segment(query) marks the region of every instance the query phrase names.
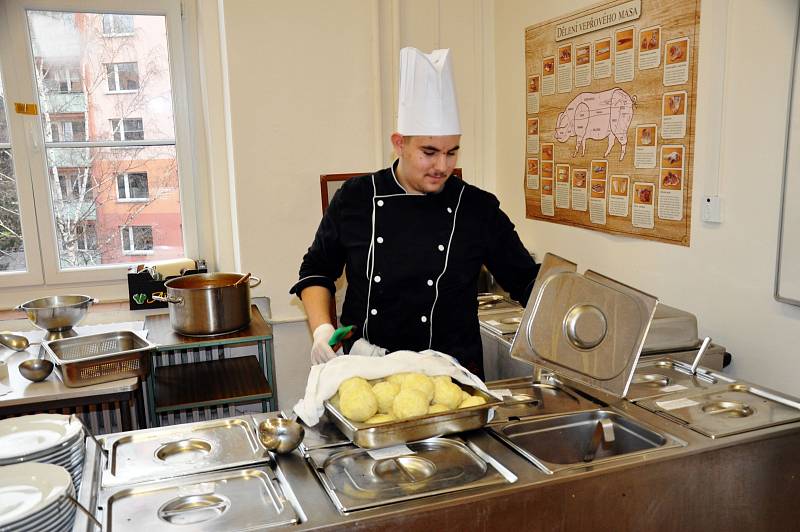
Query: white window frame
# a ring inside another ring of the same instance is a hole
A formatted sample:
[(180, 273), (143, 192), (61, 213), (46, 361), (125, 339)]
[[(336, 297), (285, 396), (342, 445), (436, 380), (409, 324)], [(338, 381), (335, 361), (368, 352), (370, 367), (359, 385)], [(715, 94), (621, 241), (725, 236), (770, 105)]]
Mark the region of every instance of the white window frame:
[[(32, 70), (33, 61), (26, 10), (114, 13), (165, 16), (175, 129), (175, 150), (179, 173), (184, 255), (197, 256), (198, 244), (198, 223), (194, 174), (193, 149), (189, 110), (195, 104), (188, 91), (187, 80), (195, 78), (197, 65), (187, 64), (188, 51), (184, 45), (184, 28), (193, 29), (193, 23), (181, 21), (182, 4), (188, 3), (194, 11), (196, 0), (165, 2), (158, 0), (139, 0), (133, 5), (127, 0), (0, 0), (0, 65), (7, 101), (36, 102), (38, 98)], [(20, 206), (27, 272), (0, 272), (0, 307), (14, 306), (22, 296), (11, 294), (4, 298), (2, 288), (9, 287), (45, 288), (50, 293), (80, 290), (81, 285), (90, 289), (102, 282), (105, 297), (127, 299), (126, 264), (106, 265), (63, 270), (60, 266), (58, 245), (50, 196), (42, 196), (42, 191), (49, 191), (49, 176), (44, 155), (45, 139), (40, 117), (18, 115), (8, 108), (9, 135), (13, 143), (14, 168)], [(120, 141), (118, 146), (158, 143), (158, 141)], [(62, 290), (56, 285), (67, 285)], [(34, 190), (38, 191), (34, 201)]]
[[(150, 255), (154, 254), (155, 248), (155, 240), (153, 234), (153, 225), (133, 225), (129, 226), (120, 226), (120, 233), (121, 245), (123, 254), (129, 256)], [(153, 249), (147, 250), (139, 250), (135, 249), (135, 241), (133, 233), (133, 229), (139, 227), (145, 227), (150, 229), (151, 234), (151, 238), (153, 241)], [(122, 232), (127, 230), (129, 241), (134, 247), (130, 250), (125, 248), (124, 239), (122, 236)]]
[[(149, 190), (149, 179), (148, 172), (144, 171), (138, 172), (127, 172), (116, 176), (115, 188), (118, 202), (127, 203), (131, 203), (146, 202), (150, 201)], [(148, 182), (148, 196), (143, 198), (134, 198), (130, 197), (130, 189), (129, 176), (132, 174), (144, 174)], [(119, 179), (123, 177), (125, 188), (125, 197), (121, 197), (119, 194)]]
[(109, 63), (105, 63), (106, 69), (106, 74), (108, 77), (108, 65), (113, 67), (114, 84), (117, 89), (115, 90), (108, 89), (106, 85), (106, 94), (129, 94), (138, 92), (139, 89), (120, 89), (119, 72), (118, 66), (121, 64), (136, 64), (137, 83), (139, 83), (138, 61), (122, 61), (121, 62)]

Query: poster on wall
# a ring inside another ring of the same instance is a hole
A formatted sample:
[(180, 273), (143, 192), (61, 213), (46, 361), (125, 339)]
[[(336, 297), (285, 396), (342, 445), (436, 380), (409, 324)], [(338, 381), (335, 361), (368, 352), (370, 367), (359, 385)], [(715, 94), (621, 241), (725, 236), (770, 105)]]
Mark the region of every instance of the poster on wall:
[(525, 32), (526, 125), (527, 129), (525, 181), (526, 216), (530, 218), (686, 246), (690, 244), (692, 177), (694, 149), (697, 58), (700, 0), (618, 0), (607, 2), (528, 27)]

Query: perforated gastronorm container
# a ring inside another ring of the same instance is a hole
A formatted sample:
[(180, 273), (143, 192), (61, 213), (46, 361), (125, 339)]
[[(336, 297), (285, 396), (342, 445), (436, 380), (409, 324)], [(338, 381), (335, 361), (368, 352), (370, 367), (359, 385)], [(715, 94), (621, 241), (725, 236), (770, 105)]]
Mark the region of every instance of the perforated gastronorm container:
[(119, 331), (92, 335), (80, 336), (43, 342), (43, 347), (49, 358), (54, 362), (64, 384), (69, 387), (79, 387), (133, 377), (144, 378), (149, 370), (150, 357), (149, 353), (155, 345), (130, 331)]

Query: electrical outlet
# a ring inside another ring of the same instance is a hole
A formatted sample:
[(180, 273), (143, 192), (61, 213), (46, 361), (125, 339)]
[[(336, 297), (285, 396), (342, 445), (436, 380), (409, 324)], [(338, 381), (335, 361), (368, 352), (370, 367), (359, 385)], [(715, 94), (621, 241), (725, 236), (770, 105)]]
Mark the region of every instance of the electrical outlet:
[(706, 222), (717, 223), (722, 223), (722, 202), (720, 196), (716, 195), (708, 196), (703, 197), (702, 212), (702, 220)]

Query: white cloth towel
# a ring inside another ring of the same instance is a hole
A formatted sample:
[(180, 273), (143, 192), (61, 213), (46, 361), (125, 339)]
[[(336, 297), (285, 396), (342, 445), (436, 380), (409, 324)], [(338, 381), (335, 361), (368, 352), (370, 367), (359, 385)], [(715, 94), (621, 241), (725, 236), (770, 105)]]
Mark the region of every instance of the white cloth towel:
[[(334, 395), (343, 381), (354, 376), (359, 376), (368, 380), (377, 379), (401, 372), (420, 372), (430, 376), (447, 375), (463, 384), (477, 388), (494, 396), (480, 379), (462, 366), (452, 357), (443, 353), (431, 350), (421, 352), (405, 351), (397, 351), (387, 355), (368, 357), (355, 355), (351, 354), (340, 356), (324, 364), (312, 366), (308, 378), (305, 394), (294, 407), (294, 411), (308, 427), (316, 425), (324, 411), (323, 402)], [(357, 351), (366, 351), (375, 352), (369, 348), (382, 349), (365, 342), (366, 346), (362, 345)], [(352, 348), (356, 351), (357, 341)]]

